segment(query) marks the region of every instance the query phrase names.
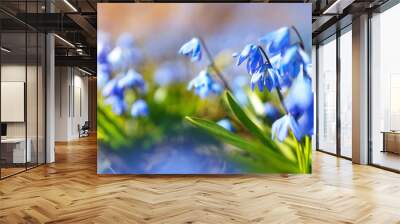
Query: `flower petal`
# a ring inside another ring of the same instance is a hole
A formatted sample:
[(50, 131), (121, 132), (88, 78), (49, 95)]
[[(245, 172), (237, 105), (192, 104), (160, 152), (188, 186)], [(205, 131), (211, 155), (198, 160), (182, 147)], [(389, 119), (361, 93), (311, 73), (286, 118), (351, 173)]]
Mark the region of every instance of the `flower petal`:
[(189, 82), (187, 89), (190, 90), (194, 89), (195, 94), (201, 97), (201, 98), (205, 98), (211, 94), (211, 93), (214, 94), (219, 95), (223, 90), (222, 86), (218, 83), (213, 80), (211, 76), (206, 70), (202, 70), (199, 74), (199, 75)]
[(314, 97), (312, 90), (312, 86), (310, 77), (304, 76), (302, 66), (300, 72), (300, 73), (294, 81), (290, 89), (289, 88), (289, 93), (285, 99), (285, 104), (290, 112), (294, 115), (301, 114), (313, 103)]
[(289, 46), (290, 44), (290, 31), (289, 27), (283, 27), (275, 31), (269, 33), (261, 38), (260, 37), (260, 42), (261, 42), (266, 45), (267, 50), (269, 54), (273, 55), (278, 53), (283, 49)]
[(288, 115), (285, 115), (282, 119), (281, 117), (282, 121), (280, 122), (280, 126), (278, 127), (277, 134), (277, 138), (281, 143), (287, 137), (289, 125), (289, 119)]
[(282, 124), (284, 121), (286, 116), (284, 116), (274, 122), (272, 125), (271, 134), (272, 134), (271, 138), (274, 139), (275, 139), (275, 135), (276, 137), (278, 133), (281, 128)]
[(135, 101), (131, 108), (131, 115), (135, 117), (143, 117), (148, 116), (149, 113), (147, 104), (144, 100), (140, 99), (136, 101)]
[(142, 76), (133, 69), (130, 69), (125, 76), (121, 78), (118, 82), (118, 87), (123, 89), (127, 88), (131, 88), (135, 87), (141, 90), (143, 90), (145, 87), (145, 82)]
[(260, 92), (261, 91), (263, 90), (261, 89), (263, 87), (263, 86), (260, 87), (259, 83), (262, 83), (260, 84), (263, 85), (263, 81), (262, 78), (263, 74), (261, 73), (257, 73), (253, 75), (252, 74), (251, 81), (251, 87), (252, 91), (254, 91), (254, 87), (255, 87), (257, 83), (259, 87)]
[(270, 103), (266, 103), (264, 106), (264, 112), (265, 116), (269, 118), (271, 121), (275, 121), (278, 117), (280, 113), (279, 112), (279, 111), (274, 105)]
[(289, 115), (288, 118), (288, 122), (290, 127), (292, 131), (292, 132), (298, 141), (300, 141), (303, 135), (296, 121), (293, 117)]
[(312, 103), (307, 109), (297, 120), (297, 122), (301, 131), (303, 135), (309, 135), (309, 136), (313, 135), (314, 131), (314, 103)]
[(247, 44), (238, 56), (237, 65), (239, 66), (241, 64), (248, 58), (251, 51), (253, 47), (253, 45), (251, 44)]
[(187, 42), (180, 48), (178, 52), (183, 55), (188, 56), (190, 55), (192, 61), (200, 61), (201, 59), (201, 43), (199, 39), (197, 38), (192, 38), (191, 40)]

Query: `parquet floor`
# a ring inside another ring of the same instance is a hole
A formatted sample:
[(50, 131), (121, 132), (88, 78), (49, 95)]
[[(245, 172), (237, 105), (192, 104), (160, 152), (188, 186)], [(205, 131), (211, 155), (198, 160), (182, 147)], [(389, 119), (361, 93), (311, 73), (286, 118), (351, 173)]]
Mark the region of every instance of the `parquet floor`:
[(7, 179), (0, 181), (0, 223), (173, 223), (324, 223), (400, 223), (400, 175), (375, 168), (366, 166), (353, 165), (348, 161), (317, 152), (314, 156), (314, 173), (310, 175), (292, 175), (285, 177), (278, 175), (201, 176), (98, 176), (96, 172), (96, 140), (92, 137), (83, 140), (66, 144), (57, 145), (57, 163), (40, 167)]

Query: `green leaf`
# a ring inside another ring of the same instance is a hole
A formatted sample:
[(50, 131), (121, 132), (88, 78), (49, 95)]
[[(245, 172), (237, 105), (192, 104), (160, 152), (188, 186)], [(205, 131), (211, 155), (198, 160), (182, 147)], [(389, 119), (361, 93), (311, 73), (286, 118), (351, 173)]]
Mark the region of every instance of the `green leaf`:
[(111, 123), (108, 118), (106, 118), (105, 114), (100, 112), (99, 114), (98, 112), (98, 128), (104, 139), (106, 141), (110, 144), (115, 148), (117, 148), (126, 143), (126, 139), (118, 130), (115, 126), (115, 123)]
[(266, 145), (271, 149), (275, 151), (279, 151), (279, 149), (276, 144), (271, 140), (273, 139), (268, 138), (260, 127), (252, 121), (256, 119), (255, 118), (251, 119), (248, 112), (245, 111), (233, 97), (231, 93), (227, 91), (225, 93), (225, 98), (230, 108), (238, 120), (261, 142)]
[(110, 111), (110, 108), (106, 107), (102, 104), (101, 100), (98, 99), (97, 116), (98, 131), (100, 132), (100, 136), (102, 141), (112, 146), (113, 149), (117, 149), (123, 146), (128, 144), (128, 139), (124, 128), (123, 121), (117, 116)]
[(199, 127), (225, 142), (234, 146), (240, 149), (244, 152), (248, 154), (255, 162), (260, 163), (266, 168), (264, 169), (273, 172), (282, 172), (295, 173), (299, 172), (297, 165), (292, 161), (280, 154), (270, 149), (269, 148), (250, 139), (246, 139), (238, 135), (228, 131), (214, 122), (207, 120), (198, 118), (190, 117), (186, 117), (187, 120), (195, 126)]
[(260, 128), (250, 119), (248, 114), (245, 111), (233, 97), (231, 93), (227, 91), (225, 93), (225, 98), (230, 108), (238, 120), (252, 133), (259, 139), (263, 142), (267, 140), (266, 136), (264, 134)]
[(252, 91), (251, 90), (247, 90), (246, 92), (248, 96), (249, 101), (251, 105), (255, 112), (258, 116), (262, 116), (264, 113), (264, 107), (263, 103), (257, 94), (256, 94)]

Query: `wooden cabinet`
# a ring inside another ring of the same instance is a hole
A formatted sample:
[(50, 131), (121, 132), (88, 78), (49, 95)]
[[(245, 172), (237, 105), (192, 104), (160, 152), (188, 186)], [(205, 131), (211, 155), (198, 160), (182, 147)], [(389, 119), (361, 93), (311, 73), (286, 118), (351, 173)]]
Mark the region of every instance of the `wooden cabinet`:
[(383, 152), (390, 152), (400, 154), (400, 132), (382, 132), (383, 134)]

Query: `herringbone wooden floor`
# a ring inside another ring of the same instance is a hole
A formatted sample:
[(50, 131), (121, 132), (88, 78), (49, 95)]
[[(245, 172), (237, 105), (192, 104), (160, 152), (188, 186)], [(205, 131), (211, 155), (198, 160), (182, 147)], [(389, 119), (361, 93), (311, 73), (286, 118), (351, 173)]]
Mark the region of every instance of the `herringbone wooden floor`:
[(314, 153), (314, 173), (310, 175), (292, 175), (288, 177), (274, 175), (206, 176), (100, 176), (96, 174), (96, 140), (92, 137), (80, 141), (57, 145), (57, 163), (40, 167), (7, 179), (0, 181), (0, 223), (211, 223), (383, 223), (400, 223), (400, 175), (367, 166), (352, 165), (351, 162), (321, 153)]

